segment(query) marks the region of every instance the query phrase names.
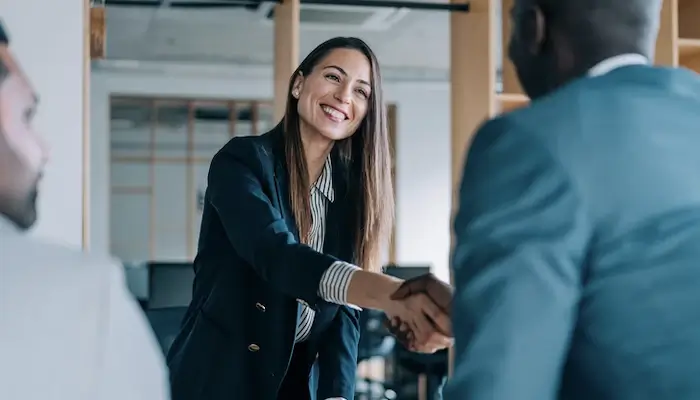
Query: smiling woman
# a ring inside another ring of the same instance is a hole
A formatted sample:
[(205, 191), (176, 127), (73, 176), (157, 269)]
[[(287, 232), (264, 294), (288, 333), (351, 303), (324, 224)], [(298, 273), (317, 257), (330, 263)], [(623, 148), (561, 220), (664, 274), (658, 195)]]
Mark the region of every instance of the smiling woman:
[[(359, 307), (380, 309), (407, 322), (416, 338), (413, 344), (430, 352), (450, 342), (436, 331), (449, 332), (447, 318), (427, 297), (415, 296), (403, 301), (390, 298), (403, 281), (380, 274), (381, 255), (391, 233), (394, 207), (388, 135), (379, 68), (375, 55), (361, 39), (340, 37), (324, 42), (309, 54), (290, 77), (285, 117), (273, 130), (260, 136), (233, 138), (212, 158), (204, 200), (198, 252), (194, 265), (196, 276), (192, 299), (180, 332), (168, 354), (174, 400), (262, 399), (266, 400), (353, 399), (359, 336)], [(427, 314), (437, 319), (437, 327), (428, 321)]]
[(335, 144), (344, 162), (352, 160), (362, 172), (359, 175), (357, 204), (365, 204), (358, 221), (364, 229), (355, 229), (355, 244), (363, 269), (379, 271), (381, 247), (388, 236), (393, 222), (394, 204), (390, 170), (391, 166), (386, 119), (386, 112), (381, 85), (381, 77), (377, 59), (369, 47), (360, 39), (338, 37), (330, 40), (317, 47), (298, 67), (291, 80), (285, 122), (286, 159), (290, 167), (290, 191), (293, 212), (302, 237), (306, 237), (311, 226), (310, 209), (303, 204), (308, 197), (309, 183), (317, 180), (320, 175), (327, 157)]

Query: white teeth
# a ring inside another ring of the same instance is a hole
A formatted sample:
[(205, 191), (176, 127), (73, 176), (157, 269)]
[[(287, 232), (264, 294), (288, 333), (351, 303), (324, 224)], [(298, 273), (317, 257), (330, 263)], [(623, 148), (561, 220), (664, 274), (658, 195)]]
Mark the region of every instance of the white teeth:
[(322, 106), (322, 110), (327, 114), (333, 118), (339, 120), (345, 120), (345, 115), (341, 112), (331, 107), (327, 106)]

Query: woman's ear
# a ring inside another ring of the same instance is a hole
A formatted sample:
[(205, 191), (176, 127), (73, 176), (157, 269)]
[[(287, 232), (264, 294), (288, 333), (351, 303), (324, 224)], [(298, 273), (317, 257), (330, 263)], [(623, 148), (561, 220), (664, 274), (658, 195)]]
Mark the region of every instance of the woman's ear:
[(299, 72), (296, 77), (293, 85), (292, 92), (292, 96), (297, 99), (299, 98), (300, 94), (303, 89), (304, 79), (303, 75)]

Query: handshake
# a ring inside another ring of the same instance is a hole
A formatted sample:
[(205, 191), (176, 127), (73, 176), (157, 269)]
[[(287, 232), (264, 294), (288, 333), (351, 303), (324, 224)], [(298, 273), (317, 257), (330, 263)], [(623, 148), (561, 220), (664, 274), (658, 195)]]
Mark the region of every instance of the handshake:
[(391, 306), (384, 310), (387, 315), (387, 320), (385, 324), (393, 336), (409, 350), (424, 353), (432, 353), (451, 346), (453, 341), (450, 317), (450, 311), (453, 294), (453, 290), (451, 286), (439, 280), (433, 274), (426, 274), (403, 282), (395, 292), (390, 296)]

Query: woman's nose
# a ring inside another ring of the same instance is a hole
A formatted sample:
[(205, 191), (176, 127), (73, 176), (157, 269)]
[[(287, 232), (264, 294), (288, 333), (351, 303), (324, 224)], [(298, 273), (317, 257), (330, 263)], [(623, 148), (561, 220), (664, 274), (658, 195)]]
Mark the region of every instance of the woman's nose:
[(351, 91), (352, 90), (347, 87), (343, 86), (337, 90), (335, 94), (335, 98), (339, 101), (343, 103), (347, 103), (350, 101), (351, 95)]

